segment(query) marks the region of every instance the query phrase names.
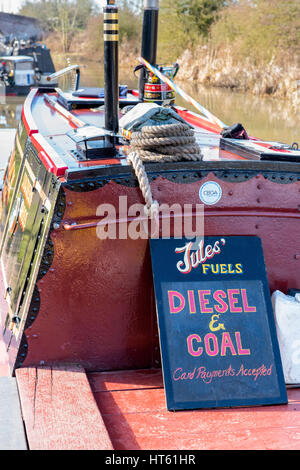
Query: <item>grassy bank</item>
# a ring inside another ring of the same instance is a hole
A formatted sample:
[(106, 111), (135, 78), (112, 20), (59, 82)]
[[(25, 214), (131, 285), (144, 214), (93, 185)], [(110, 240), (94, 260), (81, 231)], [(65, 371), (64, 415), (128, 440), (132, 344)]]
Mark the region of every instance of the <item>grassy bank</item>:
[(189, 82), (210, 87), (225, 88), (241, 92), (245, 92), (253, 94), (257, 96), (264, 95), (274, 96), (274, 97), (287, 100), (291, 106), (297, 107), (300, 103), (300, 70), (297, 61), (291, 61), (284, 64), (278, 63), (274, 57), (268, 62), (262, 62), (259, 64), (255, 64), (248, 57), (243, 60), (236, 57), (230, 47), (224, 48), (220, 51), (204, 46), (191, 49), (186, 49), (178, 61), (180, 64), (180, 70), (177, 77), (178, 81)]
[[(229, 89), (235, 91), (248, 93), (258, 96), (268, 95), (285, 101), (296, 110), (300, 104), (300, 69), (297, 63), (289, 62), (283, 65), (271, 59), (268, 63), (255, 64), (247, 58), (242, 61), (237, 59), (230, 48), (224, 49), (220, 52), (205, 46), (194, 48), (186, 49), (178, 59), (180, 66), (176, 81), (183, 84), (187, 83), (200, 86)], [(100, 50), (93, 54), (87, 53), (88, 47), (82, 37), (75, 41), (81, 46), (72, 48), (68, 54), (64, 54), (57, 50), (53, 42), (54, 37), (47, 43), (51, 49), (56, 68), (61, 68), (67, 66), (67, 57), (74, 63), (86, 66), (103, 63), (103, 54)], [(119, 65), (122, 72), (127, 70), (131, 73), (138, 63), (139, 49), (128, 42), (122, 42), (119, 53)]]

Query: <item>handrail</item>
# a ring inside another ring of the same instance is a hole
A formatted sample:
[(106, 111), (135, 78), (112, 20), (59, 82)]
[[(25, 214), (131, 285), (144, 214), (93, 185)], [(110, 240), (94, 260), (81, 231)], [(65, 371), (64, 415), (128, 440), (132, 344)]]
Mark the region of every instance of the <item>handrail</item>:
[(80, 78), (80, 69), (79, 65), (73, 65), (66, 67), (48, 76), (47, 77), (47, 81), (53, 81), (60, 77), (65, 75), (73, 71), (74, 70), (76, 71), (75, 90), (75, 91), (78, 90), (79, 86)]
[[(151, 220), (148, 215), (140, 215), (138, 216), (128, 216), (111, 219), (107, 220), (105, 216), (96, 217), (96, 221), (84, 223), (80, 224), (75, 221), (71, 222), (64, 222), (62, 225), (63, 229), (68, 231), (72, 230), (76, 230), (96, 227), (98, 226), (102, 226), (119, 224), (123, 224), (135, 221), (140, 222), (145, 222)], [(195, 211), (180, 213), (181, 214), (171, 213), (167, 214), (159, 213), (158, 215), (158, 219), (161, 220), (179, 219), (184, 220), (184, 217), (196, 217), (198, 216), (203, 217), (203, 210), (197, 211), (196, 209)]]
[[(200, 216), (211, 217), (228, 217), (232, 216), (247, 217), (263, 217), (270, 218), (274, 217), (287, 218), (294, 218), (299, 219), (300, 215), (299, 211), (274, 211), (273, 208), (267, 208), (250, 212), (246, 210), (239, 210), (229, 209), (225, 210), (221, 209), (217, 210), (211, 210), (205, 207), (205, 212), (197, 211), (179, 215), (175, 214), (171, 214), (167, 215), (159, 214), (158, 218), (159, 220), (168, 219), (175, 219), (180, 217), (183, 221), (184, 216), (191, 217)], [(84, 229), (97, 227), (98, 226), (102, 226), (127, 223), (134, 221), (143, 222), (150, 220), (148, 216), (139, 216), (137, 217), (131, 216), (120, 218), (107, 220), (107, 218), (102, 217), (93, 222), (90, 222), (79, 224), (75, 221), (71, 222), (62, 222), (62, 228), (67, 231)]]

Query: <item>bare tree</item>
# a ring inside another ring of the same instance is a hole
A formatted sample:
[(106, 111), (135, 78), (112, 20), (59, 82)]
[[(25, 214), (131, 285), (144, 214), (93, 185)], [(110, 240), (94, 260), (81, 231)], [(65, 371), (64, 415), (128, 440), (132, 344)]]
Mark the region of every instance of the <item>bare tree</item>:
[(94, 9), (95, 5), (93, 0), (44, 0), (34, 1), (26, 0), (20, 12), (22, 15), (32, 16), (40, 20), (45, 32), (56, 32), (60, 35), (62, 44), (63, 52), (68, 52), (75, 34), (79, 30), (86, 28), (89, 19)]

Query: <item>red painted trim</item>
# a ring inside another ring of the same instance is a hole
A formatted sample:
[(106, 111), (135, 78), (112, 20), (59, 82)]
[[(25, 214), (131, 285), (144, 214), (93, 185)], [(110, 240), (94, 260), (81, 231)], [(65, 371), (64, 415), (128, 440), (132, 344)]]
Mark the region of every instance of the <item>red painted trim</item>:
[(38, 128), (32, 115), (32, 104), (38, 93), (38, 89), (32, 89), (28, 95), (24, 103), (22, 111), (22, 120), (24, 124), (32, 143), (39, 153), (39, 157), (44, 164), (47, 170), (51, 172), (57, 176), (63, 176), (68, 168), (60, 157), (52, 148), (48, 143), (44, 137), (39, 133)]
[(65, 163), (49, 144), (43, 136), (39, 133), (37, 124), (33, 118), (32, 113), (32, 107), (34, 99), (38, 96), (38, 88), (31, 90), (28, 95), (24, 103), (22, 111), (22, 120), (32, 143), (39, 153), (39, 157), (44, 164), (47, 170), (57, 176), (63, 176), (68, 168)]
[(220, 134), (221, 128), (217, 125), (206, 120), (198, 115), (195, 114), (186, 109), (183, 109), (175, 107), (175, 109), (179, 115), (189, 123), (197, 127), (213, 132), (217, 134)]
[(34, 133), (38, 133), (38, 129), (36, 124), (32, 116), (32, 112), (31, 110), (33, 101), (36, 96), (38, 92), (38, 89), (32, 89), (29, 93), (24, 103), (22, 111), (22, 120), (29, 136), (33, 135)]
[(40, 133), (36, 133), (31, 136), (31, 141), (36, 149), (42, 156), (41, 160), (42, 160), (47, 170), (52, 173), (59, 177), (59, 176), (63, 176), (68, 168), (60, 157), (52, 148), (48, 143), (44, 137)]
[(49, 172), (54, 173), (54, 166), (53, 162), (49, 159), (48, 158), (44, 151), (40, 151), (38, 154), (38, 156), (43, 163), (45, 167)]
[(289, 153), (294, 153), (290, 150), (286, 149), (274, 148), (273, 145), (274, 144), (266, 143), (260, 141), (256, 143), (258, 144), (257, 145), (261, 146), (265, 148), (270, 149), (275, 152), (286, 153), (291, 154)]
[[(217, 125), (208, 121), (200, 116), (186, 109), (175, 107), (176, 110), (181, 117), (194, 126), (204, 129), (208, 130), (217, 134), (220, 134), (221, 128)], [(291, 151), (282, 149), (273, 149), (271, 144), (263, 142), (257, 138), (252, 136), (248, 136), (250, 140), (255, 142), (259, 145), (268, 149), (272, 148), (272, 150), (280, 152), (291, 153)], [(237, 158), (236, 154), (231, 154)]]
[[(120, 164), (121, 160), (116, 158), (104, 159), (97, 159), (90, 161), (80, 161), (82, 168), (85, 168), (97, 165), (115, 165)], [(117, 146), (116, 148), (118, 148)]]
[(44, 99), (48, 105), (54, 109), (60, 114), (67, 119), (72, 126), (77, 128), (79, 127), (83, 127), (87, 124), (86, 123), (77, 118), (71, 113), (54, 100), (49, 97), (48, 95), (44, 95)]

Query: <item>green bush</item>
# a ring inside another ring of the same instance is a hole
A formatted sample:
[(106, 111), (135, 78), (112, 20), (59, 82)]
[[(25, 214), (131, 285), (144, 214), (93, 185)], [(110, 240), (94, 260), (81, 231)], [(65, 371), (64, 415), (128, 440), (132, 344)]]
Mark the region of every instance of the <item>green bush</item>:
[(214, 47), (219, 49), (227, 45), (231, 46), (237, 59), (249, 57), (256, 64), (269, 62), (271, 59), (282, 60), (294, 60), (295, 56), (299, 54), (300, 50), (300, 4), (299, 0), (258, 0), (254, 1), (244, 0), (240, 0), (235, 4), (233, 4), (223, 9), (219, 16), (218, 21), (211, 27), (211, 42)]
[(223, 0), (160, 0), (159, 27), (158, 54), (161, 61), (173, 61), (188, 47), (193, 47), (206, 42), (211, 26), (218, 17), (218, 13), (227, 2)]

